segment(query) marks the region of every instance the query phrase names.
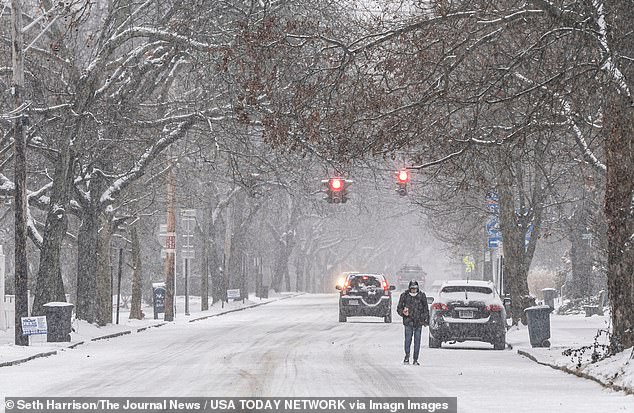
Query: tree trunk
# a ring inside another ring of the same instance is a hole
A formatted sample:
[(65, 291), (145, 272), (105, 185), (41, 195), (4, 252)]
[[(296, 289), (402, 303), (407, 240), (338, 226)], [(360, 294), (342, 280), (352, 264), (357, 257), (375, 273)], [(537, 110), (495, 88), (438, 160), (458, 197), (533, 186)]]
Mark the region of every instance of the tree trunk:
[(223, 298), (222, 287), (224, 282), (223, 278), (223, 274), (221, 270), (222, 263), (218, 255), (216, 245), (213, 241), (210, 246), (209, 263), (210, 274), (211, 284), (212, 304), (222, 300)]
[(201, 305), (201, 311), (205, 311), (209, 309), (209, 255), (208, 257), (209, 250), (209, 235), (204, 233), (203, 237), (202, 250), (200, 260), (201, 265), (200, 270), (201, 278), (200, 283)]
[[(285, 287), (286, 291), (292, 291), (291, 283), (291, 279), (289, 269), (287, 264), (284, 269), (284, 276), (286, 283), (285, 282)], [(290, 257), (289, 255), (289, 259), (290, 261)]]
[(242, 299), (248, 299), (249, 297), (248, 277), (249, 271), (248, 259), (248, 255), (242, 252), (241, 257), (241, 287), (240, 285)]
[(585, 208), (582, 206), (576, 210), (571, 219), (571, 227), (570, 234), (571, 250), (570, 255), (572, 271), (572, 284), (569, 289), (571, 298), (583, 298), (591, 296), (592, 292), (592, 252), (589, 246), (589, 241), (583, 238), (583, 233), (589, 233), (589, 229), (586, 224)]
[(40, 258), (40, 264), (36, 283), (34, 300), (32, 310), (32, 315), (44, 315), (44, 304), (48, 302), (57, 301), (65, 302), (66, 300), (60, 264), (60, 250), (67, 230), (68, 222), (67, 211), (69, 200), (70, 181), (72, 177), (72, 167), (70, 152), (67, 145), (61, 149), (56, 166), (49, 209), (47, 215)]
[(132, 291), (130, 312), (129, 319), (143, 319), (142, 308), (142, 271), (141, 248), (136, 227), (132, 227), (131, 231), (132, 253), (133, 270), (132, 285)]
[[(612, 341), (613, 351), (634, 346), (634, 118), (634, 91), (632, 80), (634, 76), (634, 66), (622, 63), (623, 75), (621, 81), (629, 84), (629, 97), (621, 90), (618, 94), (613, 85), (608, 89), (604, 128), (606, 147), (607, 180), (604, 209), (607, 223), (608, 261), (608, 291), (610, 299), (613, 331)], [(614, 47), (614, 56), (632, 56), (634, 52), (634, 43), (631, 37), (631, 23), (634, 18), (634, 9), (630, 3), (617, 0), (606, 0), (607, 20), (611, 29), (607, 32)]]
[(102, 225), (98, 238), (97, 261), (96, 281), (97, 293), (97, 322), (101, 327), (112, 322), (112, 279), (111, 256), (111, 241), (113, 228), (111, 219), (104, 217), (102, 220)]
[(261, 297), (263, 282), (262, 265), (262, 261), (261, 257), (256, 257), (254, 261), (255, 284), (256, 292), (258, 297)]
[(230, 288), (231, 282), (231, 263), (232, 255), (231, 257), (233, 234), (233, 202), (230, 202), (227, 207), (227, 211), (225, 223), (225, 232), (222, 265), (222, 287), (221, 293), (224, 301), (227, 301), (226, 292), (227, 288)]
[(207, 251), (208, 263), (207, 267), (209, 272), (209, 276), (211, 281), (211, 288), (212, 304), (222, 300), (222, 289), (221, 287), (223, 283), (222, 276), (220, 271), (221, 261), (219, 257), (220, 245), (217, 236), (219, 232), (218, 227), (214, 221), (213, 213), (214, 209), (210, 207), (210, 214), (209, 219), (208, 232), (205, 238), (205, 242), (208, 243)]
[(634, 110), (628, 100), (612, 91), (605, 117), (606, 121), (605, 130), (607, 134), (606, 154), (607, 178), (605, 201), (605, 213), (608, 226), (608, 291), (612, 310), (611, 314), (613, 329), (612, 344), (615, 351), (634, 346), (634, 244), (633, 240), (634, 228), (634, 132)]
[[(100, 197), (106, 186), (104, 176), (92, 169), (89, 192), (89, 197), (78, 197), (82, 207), (82, 219), (78, 235), (77, 296), (76, 317), (91, 323), (95, 322), (97, 317), (97, 257), (99, 234), (101, 222), (100, 217), (101, 210)], [(106, 169), (111, 168), (111, 165), (97, 165)]]
[(78, 233), (78, 254), (77, 279), (76, 318), (94, 323), (96, 319), (96, 289), (97, 256), (95, 253), (98, 247), (99, 225), (99, 212), (91, 205), (83, 205), (82, 221)]
[(305, 291), (305, 285), (304, 287), (305, 277), (305, 269), (306, 257), (303, 251), (299, 251), (297, 258), (295, 262), (296, 266), (296, 277), (295, 290), (299, 292), (300, 291)]
[(272, 288), (277, 292), (281, 292), (284, 287), (283, 286), (284, 281), (287, 281), (286, 286), (287, 290), (290, 290), (288, 279), (288, 269), (290, 254), (288, 253), (288, 249), (286, 245), (280, 242), (274, 266), (273, 268), (274, 270), (272, 277)]
[(510, 289), (512, 304), (513, 324), (517, 325), (520, 319), (526, 324), (524, 310), (534, 302), (529, 294), (527, 277), (528, 271), (525, 260), (525, 242), (524, 235), (515, 210), (514, 196), (512, 190), (512, 172), (509, 166), (503, 164), (499, 172), (497, 189), (499, 197), (500, 215), (500, 228), (503, 240), (503, 249), (505, 262), (504, 273)]

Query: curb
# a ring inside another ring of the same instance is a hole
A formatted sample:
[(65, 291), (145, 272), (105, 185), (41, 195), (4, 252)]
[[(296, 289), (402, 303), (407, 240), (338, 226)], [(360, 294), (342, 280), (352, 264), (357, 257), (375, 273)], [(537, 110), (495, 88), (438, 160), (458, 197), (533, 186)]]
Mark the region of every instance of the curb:
[[(306, 293), (298, 293), (300, 294), (290, 295), (273, 300), (237, 309), (230, 310), (190, 320), (188, 322), (200, 321), (208, 318), (215, 317), (234, 312), (244, 310), (287, 299), (297, 297)], [(49, 352), (40, 353), (27, 357), (27, 358), (4, 362), (0, 363), (0, 368), (12, 366), (28, 362), (34, 359), (52, 356), (58, 354), (57, 350)], [(90, 339), (92, 342), (114, 338), (125, 335), (131, 334), (132, 330), (128, 330), (103, 336), (95, 337)], [(137, 329), (137, 333), (153, 328), (157, 328), (167, 324), (167, 322), (147, 326)], [(85, 344), (85, 341), (81, 341), (66, 347), (68, 349), (72, 349)]]
[(595, 382), (606, 388), (617, 391), (622, 391), (629, 395), (634, 395), (634, 389), (629, 388), (610, 383), (607, 383), (598, 378), (583, 372), (576, 370), (574, 370), (564, 366), (560, 366), (545, 362), (540, 361), (535, 357), (529, 353), (518, 348), (517, 353), (522, 356), (523, 356), (540, 365), (547, 366), (554, 369), (582, 378), (590, 380)]
[(96, 341), (108, 339), (117, 337), (125, 335), (131, 334), (131, 330), (127, 330), (125, 331), (98, 337), (91, 338), (90, 341), (94, 342)]
[(52, 352), (41, 353), (22, 359), (6, 362), (0, 363), (0, 367), (5, 367), (12, 366), (24, 363), (34, 359), (52, 356), (57, 354), (57, 351), (50, 351)]
[(147, 326), (145, 327), (139, 328), (137, 329), (137, 333), (147, 330), (151, 328), (157, 328), (167, 324), (167, 322), (165, 322), (161, 323)]
[(236, 309), (229, 310), (222, 312), (201, 317), (189, 320), (189, 323), (203, 320), (227, 314), (257, 307), (265, 305), (271, 303), (279, 301), (296, 297), (306, 293), (298, 293), (300, 294), (291, 295), (283, 297), (269, 301), (255, 304), (248, 306)]

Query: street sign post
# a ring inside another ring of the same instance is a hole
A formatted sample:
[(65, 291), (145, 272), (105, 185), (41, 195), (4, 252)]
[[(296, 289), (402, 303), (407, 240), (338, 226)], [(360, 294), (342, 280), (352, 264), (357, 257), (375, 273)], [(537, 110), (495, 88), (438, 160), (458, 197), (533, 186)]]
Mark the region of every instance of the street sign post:
[(181, 248), (181, 252), (183, 259), (183, 271), (185, 283), (185, 315), (189, 315), (189, 269), (190, 265), (189, 260), (194, 258), (194, 247), (193, 243), (194, 231), (194, 225), (196, 218), (196, 209), (181, 209), (181, 218), (183, 229), (183, 243)]

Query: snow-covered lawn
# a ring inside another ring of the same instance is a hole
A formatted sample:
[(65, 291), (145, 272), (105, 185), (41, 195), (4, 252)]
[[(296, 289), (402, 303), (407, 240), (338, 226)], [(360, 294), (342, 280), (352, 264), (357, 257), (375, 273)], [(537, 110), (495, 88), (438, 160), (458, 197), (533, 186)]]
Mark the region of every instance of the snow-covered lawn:
[[(48, 343), (46, 335), (35, 335), (30, 337), (30, 345), (27, 347), (14, 345), (14, 329), (9, 329), (5, 331), (0, 330), (0, 364), (21, 360), (38, 355), (58, 351), (63, 351), (70, 346), (76, 345), (106, 336), (120, 334), (142, 334), (146, 328), (160, 327), (164, 323), (163, 314), (159, 314), (159, 318), (155, 320), (153, 316), (153, 310), (151, 306), (143, 306), (144, 320), (129, 319), (129, 309), (120, 308), (119, 319), (119, 324), (109, 324), (102, 327), (79, 320), (73, 320), (72, 325), (71, 342), (55, 343)], [(191, 295), (189, 304), (190, 316), (185, 316), (185, 296), (176, 296), (176, 311), (174, 324), (185, 324), (195, 319), (259, 304), (279, 299), (289, 294), (276, 294), (271, 292), (268, 299), (257, 298), (253, 295), (243, 302), (238, 301), (221, 304), (217, 303), (204, 312), (200, 310), (200, 297)], [(113, 323), (116, 319), (115, 309), (113, 309)]]
[(563, 369), (571, 373), (590, 378), (617, 389), (622, 388), (634, 393), (634, 349), (630, 348), (612, 357), (592, 363), (593, 353), (600, 355), (604, 353), (604, 345), (608, 345), (608, 338), (606, 332), (609, 328), (609, 315), (586, 317), (582, 315), (561, 315), (551, 314), (551, 348), (531, 348), (527, 326), (512, 327), (507, 336), (507, 341), (520, 354), (527, 354), (538, 362)]

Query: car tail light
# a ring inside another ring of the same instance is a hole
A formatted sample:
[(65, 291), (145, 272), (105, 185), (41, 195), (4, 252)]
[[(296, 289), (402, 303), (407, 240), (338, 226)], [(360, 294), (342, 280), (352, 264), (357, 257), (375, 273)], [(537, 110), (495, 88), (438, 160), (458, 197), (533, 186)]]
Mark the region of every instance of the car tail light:
[(389, 287), (387, 281), (385, 280), (383, 280), (382, 284), (384, 291), (388, 291)]
[(343, 290), (345, 290), (349, 288), (349, 281), (346, 280), (344, 283), (343, 288)]
[(446, 311), (448, 310), (448, 306), (444, 303), (437, 302), (432, 304), (431, 307), (432, 310), (442, 311)]
[(490, 304), (492, 305), (487, 305), (485, 308), (486, 311), (491, 312), (498, 312), (502, 311), (503, 307), (499, 305), (495, 304)]

